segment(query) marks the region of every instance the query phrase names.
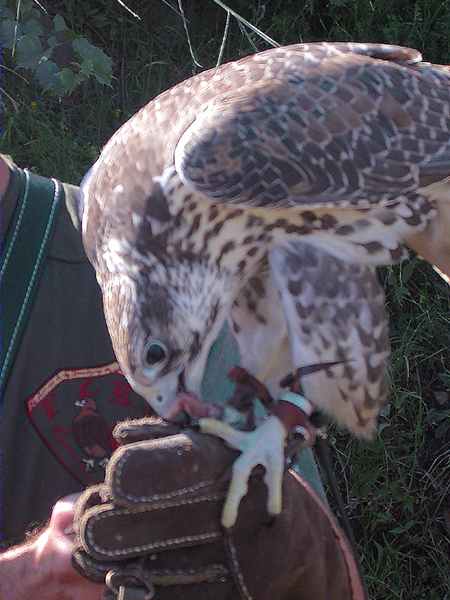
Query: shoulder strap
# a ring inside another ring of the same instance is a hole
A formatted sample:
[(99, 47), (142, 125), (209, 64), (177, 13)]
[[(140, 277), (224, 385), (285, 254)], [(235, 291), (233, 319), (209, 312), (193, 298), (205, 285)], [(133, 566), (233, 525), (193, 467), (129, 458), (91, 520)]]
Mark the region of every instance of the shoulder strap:
[[(55, 180), (49, 180), (24, 171), (24, 189), (14, 212), (13, 222), (9, 228), (0, 257), (0, 424), (2, 415), (3, 397), (8, 377), (23, 335), (36, 292), (54, 227), (63, 191), (61, 184)], [(3, 470), (4, 464), (3, 449), (0, 447), (0, 548), (9, 546), (4, 536), (3, 489)]]
[(9, 229), (2, 251), (0, 265), (0, 409), (7, 380), (26, 325), (28, 316), (34, 300), (48, 247), (51, 238), (63, 191), (60, 183), (55, 180), (50, 180), (24, 171), (25, 184), (23, 193), (15, 210), (13, 222)]

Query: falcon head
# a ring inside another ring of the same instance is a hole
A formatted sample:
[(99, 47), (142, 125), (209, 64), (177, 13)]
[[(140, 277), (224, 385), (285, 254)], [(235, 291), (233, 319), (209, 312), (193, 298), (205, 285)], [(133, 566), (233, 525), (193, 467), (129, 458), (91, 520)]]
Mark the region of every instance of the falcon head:
[(156, 260), (154, 266), (143, 266), (136, 257), (128, 265), (133, 275), (119, 274), (103, 281), (99, 279), (103, 294), (105, 315), (114, 350), (122, 371), (134, 391), (143, 396), (157, 414), (167, 419), (173, 419), (181, 410), (179, 403), (179, 394), (187, 391), (199, 396), (205, 366), (209, 351), (222, 326), (228, 311), (224, 301), (224, 287), (207, 265), (186, 261), (162, 264)]
[(147, 177), (145, 187), (133, 187), (137, 179), (123, 174), (121, 179), (113, 182), (114, 171), (108, 173), (108, 161), (100, 159), (91, 169), (82, 181), (79, 207), (84, 245), (87, 255), (95, 270), (102, 292), (105, 317), (117, 360), (124, 375), (135, 392), (143, 396), (156, 413), (166, 419), (172, 419), (179, 411), (179, 393), (187, 391), (199, 396), (205, 366), (209, 351), (227, 317), (233, 299), (234, 277), (225, 269), (220, 269), (200, 254), (187, 250), (174, 235), (173, 216), (170, 212), (165, 190), (160, 178)]

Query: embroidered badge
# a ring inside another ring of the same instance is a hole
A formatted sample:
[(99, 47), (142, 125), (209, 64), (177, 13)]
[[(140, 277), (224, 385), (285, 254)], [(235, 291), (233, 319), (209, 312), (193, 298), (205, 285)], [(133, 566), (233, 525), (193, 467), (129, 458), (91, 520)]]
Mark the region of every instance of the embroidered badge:
[(32, 424), (43, 441), (58, 460), (72, 475), (84, 485), (89, 485), (102, 481), (104, 477), (104, 470), (116, 443), (112, 435), (112, 431), (116, 423), (127, 418), (137, 418), (151, 414), (148, 404), (133, 392), (120, 370), (118, 364), (115, 362), (108, 365), (92, 368), (60, 371), (27, 400), (27, 411)]

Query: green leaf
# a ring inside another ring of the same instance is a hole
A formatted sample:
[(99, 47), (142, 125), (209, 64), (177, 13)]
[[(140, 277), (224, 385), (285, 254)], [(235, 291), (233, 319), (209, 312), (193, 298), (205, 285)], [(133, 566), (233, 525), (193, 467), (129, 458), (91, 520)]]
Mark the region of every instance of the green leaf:
[[(20, 17), (23, 23), (31, 18), (39, 19), (41, 15), (40, 11), (35, 8), (34, 2), (26, 2), (22, 1), (20, 8)], [(13, 3), (16, 4), (16, 2)]]
[(67, 28), (65, 21), (63, 17), (59, 15), (56, 15), (53, 20), (54, 28), (56, 32), (58, 32), (66, 30)]
[(15, 56), (16, 62), (19, 67), (30, 69), (35, 69), (37, 66), (42, 56), (43, 52), (42, 44), (37, 36), (31, 34), (27, 34), (19, 38), (16, 45), (16, 51)]
[(59, 97), (65, 96), (71, 94), (76, 87), (82, 82), (83, 78), (73, 72), (71, 69), (67, 68), (60, 69), (56, 63), (51, 60), (44, 59), (40, 62), (35, 72), (36, 79), (46, 92), (49, 92)]
[(77, 84), (77, 79), (74, 73), (71, 69), (67, 68), (63, 68), (58, 74), (58, 78), (62, 87), (66, 95), (71, 94), (75, 88)]
[(92, 58), (94, 47), (86, 38), (80, 37), (73, 41), (73, 45), (74, 49), (77, 53), (82, 59), (88, 59)]
[(112, 74), (112, 62), (108, 65), (104, 65), (100, 66), (96, 63), (94, 74), (95, 78), (100, 84), (109, 86), (111, 84)]
[(112, 60), (100, 49), (93, 45), (85, 38), (78, 38), (73, 41), (73, 47), (75, 51), (81, 59), (81, 71), (86, 74), (92, 75), (101, 83), (105, 85), (109, 85), (112, 77)]
[(39, 36), (43, 34), (43, 28), (41, 24), (38, 20), (34, 18), (30, 18), (22, 23), (23, 29), (23, 33), (26, 34), (31, 34), (37, 36)]
[(83, 77), (87, 79), (88, 78), (93, 74), (93, 70), (94, 68), (93, 63), (91, 60), (85, 59), (81, 64), (80, 69), (80, 73)]
[(7, 19), (0, 22), (0, 45), (6, 48), (12, 49), (14, 43), (15, 27), (15, 21)]
[(2, 3), (0, 0), (0, 21), (9, 20), (14, 21), (15, 17), (14, 12), (7, 7), (2, 5)]
[(51, 35), (47, 38), (47, 46), (48, 44), (49, 48), (53, 48), (54, 47), (59, 43), (56, 37), (57, 36)]
[(59, 70), (58, 66), (53, 61), (49, 60), (41, 60), (36, 69), (34, 74), (40, 85), (47, 91), (51, 90), (55, 85), (57, 78)]

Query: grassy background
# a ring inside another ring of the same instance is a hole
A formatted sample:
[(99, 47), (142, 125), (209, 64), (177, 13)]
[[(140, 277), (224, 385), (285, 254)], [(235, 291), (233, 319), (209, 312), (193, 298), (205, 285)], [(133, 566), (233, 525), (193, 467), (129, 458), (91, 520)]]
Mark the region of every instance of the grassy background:
[[(450, 465), (450, 417), (449, 301), (448, 290), (431, 268), (414, 259), (397, 268), (382, 271), (391, 316), (393, 352), (392, 371), (393, 388), (392, 403), (382, 419), (379, 438), (370, 445), (352, 442), (345, 434), (333, 433), (337, 471), (345, 502), (357, 537), (365, 575), (372, 599), (444, 600), (450, 597), (449, 541)], [(39, 173), (77, 183), (113, 131), (150, 98), (181, 79), (201, 70), (194, 66), (175, 0), (166, 0), (175, 10), (159, 0), (130, 0), (129, 4), (143, 19), (138, 22), (115, 2), (106, 0), (75, 2), (61, 0), (44, 3), (51, 15), (62, 14), (69, 26), (102, 48), (114, 59), (114, 78), (111, 89), (93, 83), (78, 90), (69, 98), (57, 101), (12, 73), (4, 71), (3, 86), (16, 101), (16, 109), (7, 99), (0, 150), (11, 154), (19, 164), (35, 169)], [(229, 4), (281, 44), (299, 41), (324, 40), (373, 41), (404, 44), (419, 48), (429, 62), (450, 63), (450, 2), (438, 0), (278, 0), (255, 2), (240, 0)], [(225, 24), (225, 13), (210, 0), (184, 1), (195, 56), (205, 68), (216, 64)], [(254, 34), (244, 34), (233, 18), (223, 55), (225, 61), (268, 46)]]

